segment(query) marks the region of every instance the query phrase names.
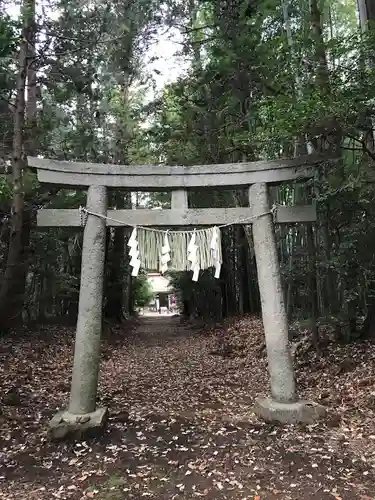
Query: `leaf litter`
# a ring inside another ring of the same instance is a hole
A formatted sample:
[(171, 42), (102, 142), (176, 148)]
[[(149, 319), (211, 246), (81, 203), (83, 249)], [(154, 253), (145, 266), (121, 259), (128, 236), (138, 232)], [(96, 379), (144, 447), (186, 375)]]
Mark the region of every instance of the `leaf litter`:
[(268, 380), (266, 356), (261, 320), (252, 316), (233, 320), (223, 328), (196, 330), (174, 318), (150, 318), (113, 329), (103, 342), (98, 404), (109, 406), (111, 415), (108, 430), (100, 439), (71, 443), (51, 443), (46, 438), (46, 427), (53, 414), (68, 404), (74, 333), (70, 328), (51, 326), (23, 332), (3, 340), (1, 348), (1, 393), (0, 498), (11, 500), (90, 499), (110, 500), (151, 498), (158, 499), (230, 499), (243, 500), (292, 499), (354, 499), (367, 500), (375, 498), (375, 387), (374, 346), (367, 342), (342, 347), (330, 342), (319, 356), (300, 343), (294, 355), (300, 396), (318, 401), (329, 409), (329, 418), (310, 426), (283, 426), (267, 424), (257, 418), (251, 411), (255, 397), (268, 394)]

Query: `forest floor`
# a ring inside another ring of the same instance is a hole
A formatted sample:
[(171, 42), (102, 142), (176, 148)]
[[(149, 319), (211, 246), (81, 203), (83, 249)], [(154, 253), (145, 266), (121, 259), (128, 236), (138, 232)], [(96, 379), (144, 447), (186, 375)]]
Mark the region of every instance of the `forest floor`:
[(107, 431), (101, 439), (72, 443), (51, 443), (46, 438), (46, 426), (52, 415), (68, 401), (72, 356), (73, 329), (51, 326), (23, 332), (3, 340), (0, 349), (0, 394), (1, 408), (0, 463), (0, 498), (8, 500), (94, 499), (107, 500), (138, 499), (186, 499), (205, 498), (210, 500), (327, 499), (375, 499), (375, 346), (367, 343), (344, 346), (329, 344), (320, 356), (300, 349), (295, 360), (300, 395), (319, 401), (330, 409), (329, 419), (307, 426), (282, 426), (265, 424), (250, 411), (255, 397), (268, 392), (268, 378), (261, 323), (259, 319), (249, 317), (234, 321), (227, 334), (233, 349), (232, 357), (225, 358), (210, 354), (221, 331), (201, 332), (179, 322), (178, 318), (148, 318), (114, 331), (104, 339), (99, 396), (99, 405), (109, 405), (111, 417)]

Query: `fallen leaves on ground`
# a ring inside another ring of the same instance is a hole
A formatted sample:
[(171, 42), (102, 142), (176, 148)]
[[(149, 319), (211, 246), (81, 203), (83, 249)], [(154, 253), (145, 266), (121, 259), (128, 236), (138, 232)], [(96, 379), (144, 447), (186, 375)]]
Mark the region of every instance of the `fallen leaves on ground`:
[[(114, 331), (104, 339), (98, 405), (109, 405), (111, 416), (108, 431), (99, 439), (74, 443), (51, 443), (46, 440), (46, 424), (56, 411), (68, 403), (72, 357), (73, 331), (63, 327), (51, 326), (4, 339), (1, 349), (1, 403), (0, 497), (8, 500), (93, 499), (107, 500), (134, 499), (224, 499), (247, 500), (288, 499), (375, 499), (375, 387), (374, 346), (368, 343), (346, 346), (328, 345), (320, 356), (300, 348), (296, 356), (297, 377), (302, 396), (318, 401), (329, 408), (328, 420), (308, 426), (282, 426), (266, 424), (255, 417), (251, 410), (255, 397), (268, 393), (267, 363), (261, 321), (253, 316), (232, 321), (228, 328), (203, 333), (180, 324), (178, 319), (148, 318), (136, 325), (130, 324)], [(224, 356), (213, 354), (225, 337), (231, 347)]]

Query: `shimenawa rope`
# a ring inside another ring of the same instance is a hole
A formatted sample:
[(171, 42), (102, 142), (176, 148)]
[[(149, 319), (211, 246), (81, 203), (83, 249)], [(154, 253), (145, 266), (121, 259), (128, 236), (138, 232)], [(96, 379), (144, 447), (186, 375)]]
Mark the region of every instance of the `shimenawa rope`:
[[(135, 252), (133, 271), (135, 277), (138, 273), (140, 261), (145, 269), (159, 269), (163, 272), (167, 269), (182, 270), (193, 270), (193, 281), (198, 280), (199, 270), (215, 267), (215, 277), (219, 277), (222, 262), (221, 233), (220, 229), (236, 224), (249, 223), (263, 216), (271, 214), (275, 218), (278, 206), (274, 205), (269, 211), (253, 216), (236, 220), (228, 223), (206, 228), (187, 230), (169, 230), (133, 225), (109, 216), (94, 212), (84, 207), (79, 208), (81, 225), (85, 225), (89, 215), (113, 222), (119, 225), (133, 228), (129, 253), (133, 257)], [(166, 241), (168, 246), (166, 263), (162, 256)], [(192, 260), (191, 246), (196, 247)]]

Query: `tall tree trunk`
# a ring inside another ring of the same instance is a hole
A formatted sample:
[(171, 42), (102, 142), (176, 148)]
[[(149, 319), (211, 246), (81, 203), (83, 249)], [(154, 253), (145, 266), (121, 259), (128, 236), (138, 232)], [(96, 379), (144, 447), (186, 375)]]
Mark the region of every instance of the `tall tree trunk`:
[[(131, 283), (127, 275), (130, 274), (128, 263), (126, 256), (126, 233), (124, 227), (117, 227), (114, 231), (112, 246), (112, 251), (109, 256), (109, 263), (110, 269), (109, 273), (108, 286), (106, 292), (106, 299), (105, 316), (117, 322), (122, 322), (125, 316), (132, 313), (133, 306), (130, 300), (129, 287), (125, 285)], [(125, 72), (121, 90), (121, 101), (122, 109), (125, 114), (125, 120), (122, 115), (117, 123), (116, 138), (116, 146), (114, 158), (116, 164), (129, 164), (128, 152), (130, 137), (130, 133), (128, 120), (129, 100), (130, 75)], [(113, 192), (111, 198), (117, 209), (131, 208), (131, 194), (118, 191)]]
[(197, 28), (197, 16), (199, 9), (199, 3), (195, 0), (189, 0), (188, 8), (189, 12), (189, 21), (188, 28), (190, 32), (190, 40), (191, 51), (193, 56), (192, 65), (193, 70), (198, 73), (202, 71), (201, 45), (197, 39), (197, 34), (200, 31), (194, 29)]
[[(30, 19), (29, 26), (29, 30), (27, 64), (27, 91), (26, 114), (25, 151), (28, 156), (36, 156), (38, 148), (38, 127), (37, 104), (37, 70), (36, 47), (36, 25), (35, 18), (36, 0), (28, 0), (28, 6)], [(25, 275), (23, 288), (26, 289), (29, 273), (29, 258), (30, 236), (32, 224), (36, 217), (35, 210), (33, 207), (33, 200), (27, 199), (27, 194), (25, 197), (23, 234), (24, 242), (24, 249)]]
[[(326, 49), (323, 36), (322, 16), (319, 7), (318, 0), (310, 0), (311, 27), (314, 39), (315, 59), (317, 65), (316, 76), (316, 86), (322, 96), (327, 96), (328, 100), (331, 93), (331, 86), (327, 61)], [(338, 311), (338, 306), (335, 292), (337, 280), (334, 271), (330, 268), (331, 250), (332, 244), (329, 231), (328, 219), (326, 216), (321, 223), (327, 264), (326, 281), (326, 288), (331, 306), (331, 309), (334, 314)], [(342, 139), (342, 129), (340, 123), (334, 120), (332, 123), (328, 123), (329, 119), (323, 126), (328, 131), (329, 139), (326, 144), (322, 139), (319, 149), (336, 155), (340, 154), (341, 143)], [(336, 167), (341, 169), (341, 174), (344, 178), (343, 162), (339, 162)], [(325, 208), (327, 213), (329, 212), (328, 203)]]
[(308, 250), (309, 276), (308, 280), (309, 284), (310, 305), (311, 307), (310, 311), (311, 317), (312, 337), (312, 343), (317, 350), (319, 347), (319, 333), (318, 326), (317, 322), (319, 314), (318, 306), (317, 285), (316, 253), (315, 238), (312, 224), (308, 224), (306, 230)]
[(28, 50), (27, 73), (27, 91), (26, 114), (26, 128), (25, 147), (29, 156), (36, 156), (37, 152), (38, 131), (37, 130), (37, 84), (36, 51), (35, 45), (36, 43), (35, 8), (35, 0), (27, 0), (27, 7), (28, 5), (30, 19), (29, 24)]
[(319, 6), (318, 0), (310, 0), (310, 5), (311, 25), (314, 42), (315, 58), (317, 65), (317, 81), (321, 91), (324, 95), (330, 93), (330, 84), (328, 66), (327, 62), (326, 49), (323, 36), (322, 15)]
[[(375, 17), (375, 0), (357, 0), (359, 18), (360, 28), (363, 35), (367, 34), (370, 31), (373, 36)], [(375, 148), (375, 122), (372, 116), (365, 119), (365, 126), (366, 130), (370, 129), (373, 133), (367, 134), (366, 143), (368, 150), (374, 152)], [(366, 66), (371, 68), (374, 62), (374, 51), (368, 58), (363, 54), (362, 66), (363, 71), (365, 71)], [(370, 168), (373, 168), (373, 161), (370, 161)]]
[(27, 258), (28, 230), (25, 231), (25, 223), (29, 225), (24, 215), (24, 195), (22, 175), (25, 166), (24, 157), (25, 99), (26, 86), (28, 67), (28, 47), (34, 43), (34, 21), (35, 5), (34, 0), (24, 0), (22, 11), (23, 25), (18, 64), (17, 88), (14, 119), (12, 161), (12, 178), (13, 196), (11, 214), (11, 225), (7, 261), (0, 291), (0, 328), (7, 328), (16, 324), (22, 320), (22, 312), (24, 301), (25, 285), (27, 273)]
[(295, 230), (292, 235), (289, 235), (291, 243), (288, 249), (289, 251), (288, 274), (286, 294), (286, 307), (288, 320), (291, 321), (293, 316), (293, 305), (294, 307), (293, 298), (294, 285), (293, 272), (295, 260), (295, 248), (297, 244), (298, 230)]
[[(319, 88), (323, 89), (325, 84), (329, 90), (329, 77), (326, 53), (321, 22), (321, 15), (317, 0), (310, 0), (310, 5), (311, 23), (315, 44), (315, 57), (317, 64), (317, 79)], [(312, 343), (318, 349), (319, 337), (317, 323), (318, 313), (316, 256), (313, 230), (311, 224), (307, 228), (307, 241), (309, 253), (308, 257), (310, 298), (311, 306), (310, 313), (312, 325)], [(287, 0), (282, 1), (284, 22), (288, 43), (292, 53), (292, 58), (294, 55), (294, 45), (289, 16)], [(313, 146), (307, 138), (299, 136), (295, 142), (295, 156), (305, 153), (306, 149), (308, 154), (313, 153)], [(288, 317), (290, 320), (292, 312), (292, 282), (290, 279), (287, 297)], [(295, 90), (297, 95), (300, 95), (302, 90), (298, 73), (295, 77)], [(293, 266), (294, 246), (292, 241), (289, 272), (291, 276)], [(299, 190), (296, 186), (293, 196), (293, 202), (298, 198)]]
[[(363, 35), (367, 33), (370, 29), (373, 33), (375, 26), (375, 0), (357, 0), (360, 27)], [(373, 286), (370, 284), (366, 299), (367, 312), (361, 335), (366, 338), (374, 338), (375, 334), (375, 296)], [(369, 134), (367, 141), (367, 147), (370, 151), (374, 151), (375, 147), (375, 122), (373, 117), (368, 118), (369, 125), (372, 129), (372, 134)], [(350, 329), (353, 330), (356, 325), (353, 318), (356, 314), (356, 310), (353, 303), (348, 304)], [(369, 65), (373, 65), (374, 57), (363, 61), (363, 66)], [(373, 167), (373, 161), (370, 160), (369, 165), (372, 171)]]
[(363, 33), (368, 31), (369, 27), (369, 23), (375, 20), (375, 4), (374, 0), (357, 0), (358, 9), (360, 26)]

